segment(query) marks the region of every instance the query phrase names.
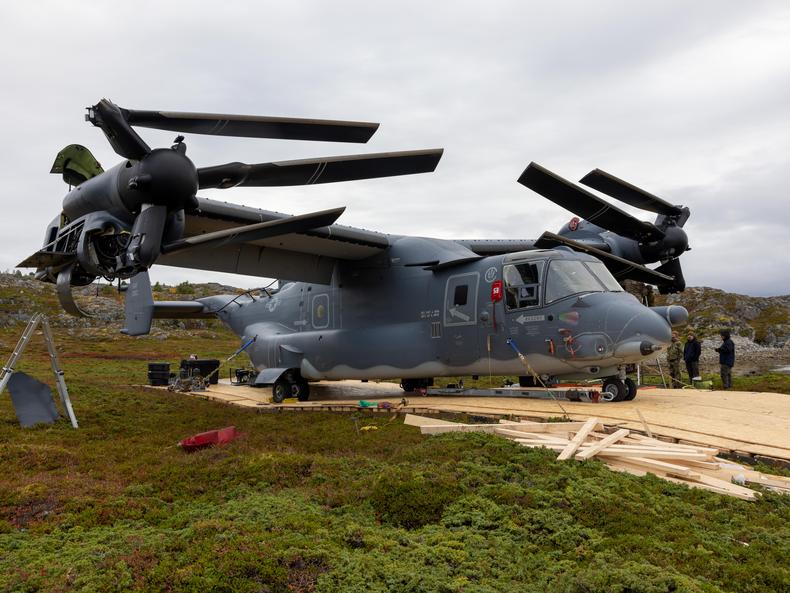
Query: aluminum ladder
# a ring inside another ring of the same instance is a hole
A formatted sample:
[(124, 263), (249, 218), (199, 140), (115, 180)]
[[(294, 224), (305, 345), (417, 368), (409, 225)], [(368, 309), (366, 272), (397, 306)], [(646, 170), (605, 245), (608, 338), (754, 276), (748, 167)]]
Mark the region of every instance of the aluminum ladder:
[(41, 326), (47, 347), (51, 365), (62, 404), (73, 427), (78, 429), (78, 423), (72, 407), (64, 377), (64, 373), (60, 368), (59, 361), (52, 331), (46, 316), (41, 313), (36, 313), (29, 321), (8, 361), (0, 373), (0, 395), (4, 391), (11, 377), (15, 370), (15, 366), (21, 357), (25, 349), (34, 335), (37, 328)]

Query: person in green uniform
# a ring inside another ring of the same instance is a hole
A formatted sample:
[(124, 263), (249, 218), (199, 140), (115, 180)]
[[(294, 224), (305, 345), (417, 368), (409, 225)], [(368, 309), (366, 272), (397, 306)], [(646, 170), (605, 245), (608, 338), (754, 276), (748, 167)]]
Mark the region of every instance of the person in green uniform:
[(682, 388), (681, 375), (681, 363), (683, 360), (683, 349), (677, 332), (672, 332), (671, 344), (670, 345), (667, 352), (667, 359), (671, 381), (671, 388)]

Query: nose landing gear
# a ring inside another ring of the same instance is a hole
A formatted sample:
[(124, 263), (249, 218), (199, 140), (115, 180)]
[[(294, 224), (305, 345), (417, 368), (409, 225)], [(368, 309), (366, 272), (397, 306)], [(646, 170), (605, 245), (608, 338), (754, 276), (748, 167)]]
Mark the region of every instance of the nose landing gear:
[(629, 401), (635, 399), (637, 392), (637, 387), (635, 382), (629, 378), (621, 379), (618, 377), (607, 377), (603, 383), (601, 396), (601, 400), (607, 402)]

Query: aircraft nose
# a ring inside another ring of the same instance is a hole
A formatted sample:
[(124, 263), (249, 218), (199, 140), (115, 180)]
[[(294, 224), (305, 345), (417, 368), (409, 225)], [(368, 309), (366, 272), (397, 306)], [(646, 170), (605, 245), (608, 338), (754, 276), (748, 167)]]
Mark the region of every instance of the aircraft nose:
[(638, 304), (638, 309), (628, 308), (629, 320), (624, 324), (620, 339), (616, 341), (615, 356), (620, 358), (629, 359), (635, 361), (665, 348), (671, 342), (671, 327), (667, 319), (656, 312)]

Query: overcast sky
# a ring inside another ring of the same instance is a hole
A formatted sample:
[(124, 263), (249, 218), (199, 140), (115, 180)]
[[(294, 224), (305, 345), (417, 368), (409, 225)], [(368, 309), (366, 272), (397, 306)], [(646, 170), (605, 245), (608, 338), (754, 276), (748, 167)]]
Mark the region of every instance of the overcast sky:
[[(787, 211), (790, 176), (790, 5), (786, 2), (669, 1), (359, 2), (233, 2), (30, 2), (1, 3), (0, 28), (3, 214), (0, 218), (0, 269), (9, 269), (40, 247), (46, 224), (58, 214), (67, 188), (59, 176), (47, 174), (58, 151), (71, 142), (87, 145), (106, 168), (118, 161), (100, 130), (83, 121), (84, 108), (106, 97), (127, 108), (236, 113), (376, 121), (383, 125), (367, 145), (187, 136), (188, 154), (199, 167), (237, 160), (251, 163), (352, 153), (444, 147), (445, 154), (434, 174), (297, 188), (210, 190), (200, 195), (294, 214), (347, 205), (340, 223), (393, 233), (450, 238), (536, 238), (544, 230), (557, 231), (572, 215), (515, 182), (520, 173), (533, 160), (574, 181), (598, 166), (674, 203), (690, 206), (693, 215), (686, 226), (693, 250), (682, 257), (687, 283), (756, 295), (790, 294), (790, 236)], [(217, 280), (250, 287), (261, 280), (156, 266), (152, 278), (165, 282)], [(141, 134), (151, 146), (169, 146), (175, 134), (141, 129)], [(625, 207), (645, 220), (655, 216)]]

